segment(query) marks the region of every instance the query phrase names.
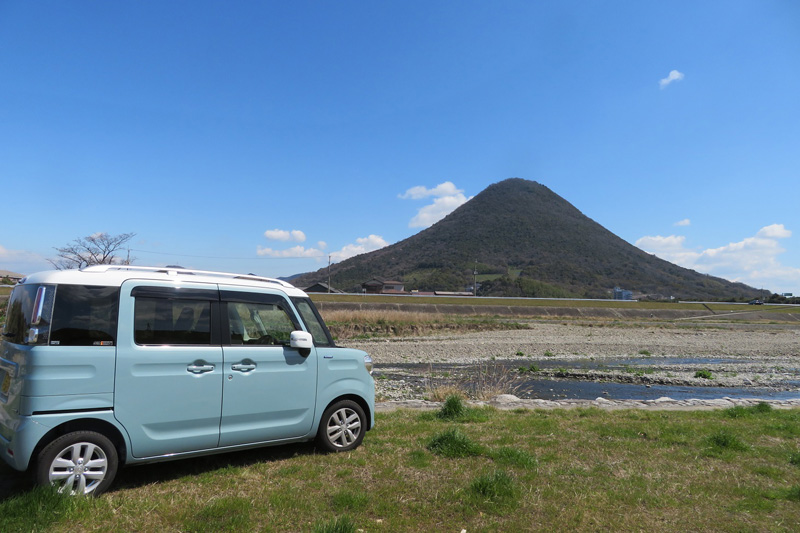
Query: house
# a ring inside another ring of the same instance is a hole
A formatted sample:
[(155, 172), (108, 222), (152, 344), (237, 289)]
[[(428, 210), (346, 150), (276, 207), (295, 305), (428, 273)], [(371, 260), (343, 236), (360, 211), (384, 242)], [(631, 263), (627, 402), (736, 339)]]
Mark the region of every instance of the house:
[(404, 285), (402, 281), (385, 280), (378, 278), (373, 278), (373, 279), (361, 284), (363, 289), (368, 294), (405, 294)]
[(6, 270), (0, 270), (0, 280), (4, 280), (8, 279), (12, 284), (19, 282), (26, 275)]
[(343, 293), (343, 291), (330, 287), (327, 283), (319, 282), (303, 289), (304, 292), (309, 293), (335, 293), (339, 294)]

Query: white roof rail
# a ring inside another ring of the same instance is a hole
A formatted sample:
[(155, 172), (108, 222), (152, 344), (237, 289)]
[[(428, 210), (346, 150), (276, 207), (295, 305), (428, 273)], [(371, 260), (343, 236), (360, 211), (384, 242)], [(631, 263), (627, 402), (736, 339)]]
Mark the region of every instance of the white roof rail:
[(223, 272), (170, 267), (152, 267), (132, 265), (116, 265), (104, 264), (84, 267), (81, 271), (86, 272), (130, 271), (141, 272), (164, 273), (171, 276), (186, 275), (198, 275), (231, 279), (239, 279), (264, 282), (276, 284), (288, 288), (295, 288), (291, 284), (282, 280), (254, 275)]

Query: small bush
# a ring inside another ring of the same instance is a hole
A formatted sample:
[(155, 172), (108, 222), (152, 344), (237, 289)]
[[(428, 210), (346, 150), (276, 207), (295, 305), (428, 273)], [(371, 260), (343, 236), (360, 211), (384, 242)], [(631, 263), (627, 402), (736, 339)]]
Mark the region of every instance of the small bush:
[(555, 357), (555, 355), (552, 351), (548, 350), (546, 350), (543, 355), (546, 357)]
[(701, 370), (697, 370), (694, 376), (696, 378), (700, 378), (709, 380), (713, 379), (712, 371), (705, 369)]
[(651, 354), (651, 352), (650, 351), (646, 349), (641, 349), (643, 350), (639, 350), (638, 354), (641, 355), (646, 356), (650, 356)]
[(434, 436), (427, 445), (427, 449), (433, 453), (444, 457), (453, 458), (473, 456), (477, 456), (483, 454), (483, 447), (469, 439), (470, 438), (456, 428), (452, 428)]

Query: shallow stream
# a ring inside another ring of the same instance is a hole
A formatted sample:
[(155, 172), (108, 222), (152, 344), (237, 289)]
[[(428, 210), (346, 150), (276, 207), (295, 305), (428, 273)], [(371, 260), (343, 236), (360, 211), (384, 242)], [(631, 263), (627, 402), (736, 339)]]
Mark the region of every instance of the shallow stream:
[[(520, 398), (551, 400), (575, 399), (592, 400), (602, 397), (611, 400), (651, 400), (666, 397), (676, 400), (725, 398), (779, 400), (800, 399), (800, 369), (794, 364), (787, 367), (763, 360), (739, 358), (705, 357), (643, 357), (583, 359), (516, 359), (477, 364), (434, 363), (430, 364), (402, 363), (376, 367), (376, 378), (403, 384), (421, 396), (430, 388), (455, 383), (466, 389), (481, 387), (488, 374), (507, 385), (508, 390)], [(651, 375), (671, 375), (675, 373), (692, 376), (696, 369), (709, 369), (719, 378), (678, 384), (649, 383)], [(720, 386), (732, 381), (741, 381), (741, 386)], [(592, 379), (592, 372), (602, 372), (602, 378)], [(528, 373), (518, 371), (532, 366), (537, 369)], [(563, 377), (553, 375), (557, 369), (564, 370)], [(741, 374), (751, 376), (747, 379), (730, 378)], [(769, 385), (760, 385), (758, 381), (769, 381)]]

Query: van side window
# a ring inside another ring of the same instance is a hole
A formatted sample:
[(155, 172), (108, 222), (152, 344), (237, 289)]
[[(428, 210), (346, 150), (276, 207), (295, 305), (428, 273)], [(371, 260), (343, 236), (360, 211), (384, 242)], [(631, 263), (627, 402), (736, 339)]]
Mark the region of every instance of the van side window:
[(119, 293), (119, 287), (68, 285), (58, 285), (55, 299), (50, 337), (50, 345), (73, 346), (112, 346), (116, 342)]
[(227, 306), (231, 340), (232, 345), (252, 344), (263, 345), (289, 345), (291, 332), (300, 328), (280, 304), (245, 302), (228, 302)]
[(211, 345), (211, 302), (207, 301), (191, 299), (175, 299), (144, 297), (137, 296), (135, 301), (134, 316), (134, 339), (137, 345)]

